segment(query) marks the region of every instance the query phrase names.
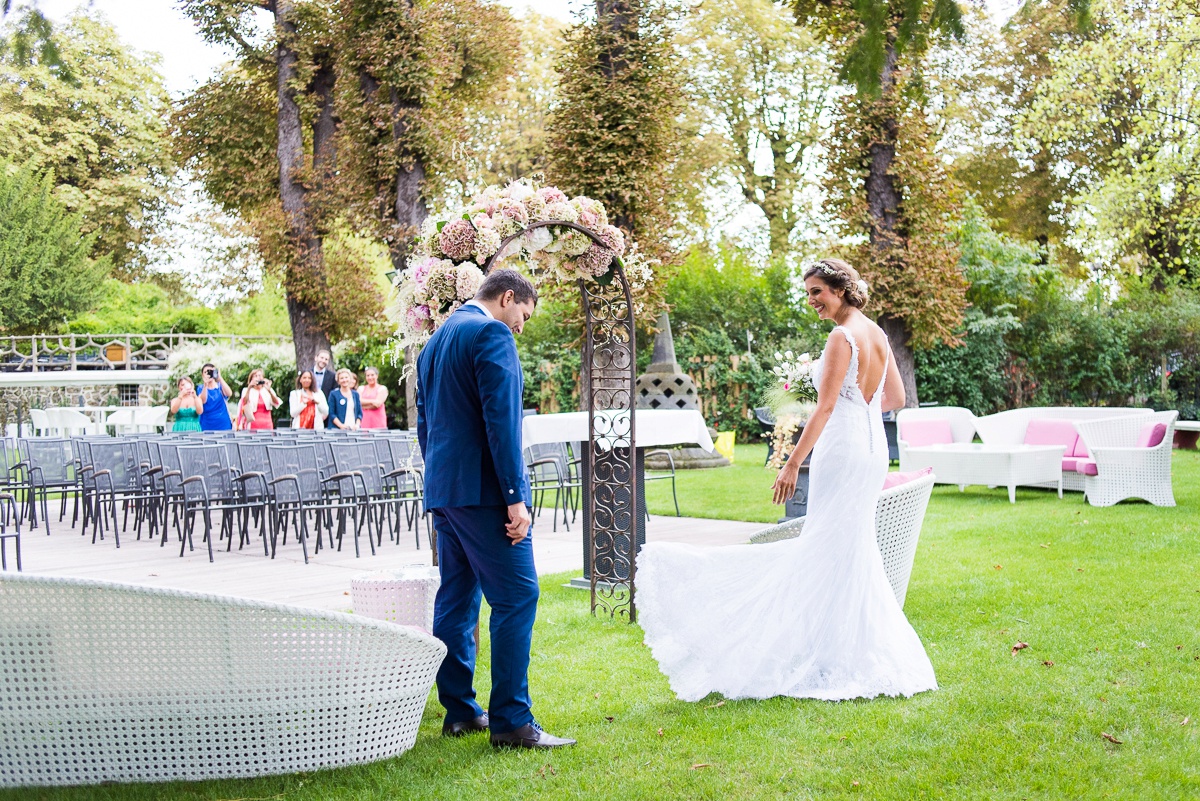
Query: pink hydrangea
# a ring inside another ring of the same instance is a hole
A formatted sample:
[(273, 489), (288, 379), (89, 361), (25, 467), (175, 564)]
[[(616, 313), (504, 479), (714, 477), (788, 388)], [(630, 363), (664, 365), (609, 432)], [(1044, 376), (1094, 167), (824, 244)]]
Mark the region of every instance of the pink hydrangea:
[(593, 230), (597, 230), (608, 224), (607, 216), (602, 204), (595, 200), (584, 196), (578, 196), (571, 201), (571, 205), (578, 209), (578, 223)]
[(625, 252), (625, 239), (622, 231), (617, 227), (610, 225), (603, 225), (597, 232), (599, 237), (604, 243), (606, 247), (618, 256), (622, 256)]
[(494, 227), (490, 226), (478, 229), (476, 233), (476, 246), (474, 254), (481, 264), (498, 251), (502, 241), (499, 233)]
[(410, 330), (414, 333), (419, 334), (432, 330), (432, 316), (430, 308), (426, 305), (422, 304), (409, 308), (407, 312), (407, 319)]
[(460, 300), (468, 300), (474, 297), (484, 278), (483, 274), (477, 266), (471, 263), (465, 263), (458, 266), (456, 280), (457, 295)]
[(519, 201), (507, 198), (503, 198), (497, 204), (496, 209), (496, 213), (513, 220), (523, 226), (528, 222), (528, 215), (524, 204)]
[(439, 248), (447, 257), (455, 261), (461, 261), (470, 257), (475, 249), (475, 241), (476, 235), (475, 228), (469, 220), (459, 219), (450, 222), (442, 228), (438, 238)]
[(595, 277), (603, 276), (609, 270), (613, 257), (613, 251), (592, 243), (576, 260), (575, 265), (578, 272)]
[(576, 222), (578, 219), (578, 212), (575, 207), (566, 202), (556, 202), (552, 203), (548, 203), (545, 210), (543, 219), (550, 220), (559, 220), (569, 222)]
[(535, 194), (547, 205), (558, 203), (565, 203), (569, 201), (567, 195), (555, 187), (548, 186), (538, 189)]

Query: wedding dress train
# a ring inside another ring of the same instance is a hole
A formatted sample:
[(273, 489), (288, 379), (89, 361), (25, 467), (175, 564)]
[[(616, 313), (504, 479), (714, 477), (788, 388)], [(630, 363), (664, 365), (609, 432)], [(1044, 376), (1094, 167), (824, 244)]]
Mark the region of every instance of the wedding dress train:
[[(937, 687), (932, 664), (893, 594), (877, 545), (874, 524), (876, 505), (889, 464), (880, 408), (883, 380), (868, 402), (857, 384), (859, 348), (850, 330), (840, 327), (851, 346), (852, 358), (833, 412), (814, 449), (810, 469), (810, 499), (803, 533), (797, 538), (764, 545), (698, 547), (675, 543), (647, 543), (636, 561), (638, 618), (646, 640), (677, 697), (694, 702), (715, 691), (731, 699), (783, 696), (837, 700), (881, 695), (908, 696)], [(819, 384), (820, 361), (812, 379)]]

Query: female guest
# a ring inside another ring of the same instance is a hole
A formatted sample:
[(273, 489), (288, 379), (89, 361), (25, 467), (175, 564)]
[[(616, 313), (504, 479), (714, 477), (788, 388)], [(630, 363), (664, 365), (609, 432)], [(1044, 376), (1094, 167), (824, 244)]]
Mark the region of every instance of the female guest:
[(363, 412), (360, 395), (353, 387), (355, 376), (350, 370), (344, 368), (337, 371), (336, 375), (339, 388), (332, 391), (328, 399), (329, 415), (327, 421), (327, 427), (331, 429), (353, 430), (360, 428)]
[(186, 376), (179, 379), (177, 383), (178, 395), (170, 401), (170, 411), (174, 418), (174, 422), (171, 430), (175, 432), (196, 431), (201, 431), (200, 415), (204, 407), (196, 393), (194, 382)]
[(299, 375), (296, 382), (296, 389), (289, 394), (289, 409), (292, 420), (291, 428), (316, 429), (325, 428), (325, 420), (328, 414), (328, 404), (325, 395), (316, 384), (313, 372), (305, 369)]
[(247, 380), (247, 386), (242, 390), (239, 408), (239, 429), (266, 430), (273, 429), (272, 411), (281, 405), (282, 401), (274, 392), (262, 369), (253, 369)]
[(373, 367), (366, 367), (365, 372), (365, 385), (359, 392), (363, 413), (361, 428), (366, 429), (387, 429), (387, 423), (384, 405), (389, 393), (388, 388), (378, 383), (378, 370)]
[(202, 367), (202, 388), (198, 395), (203, 410), (200, 414), (199, 419), (201, 430), (207, 431), (218, 430), (229, 430), (233, 428), (226, 401), (232, 395), (232, 391), (213, 364), (209, 363)]

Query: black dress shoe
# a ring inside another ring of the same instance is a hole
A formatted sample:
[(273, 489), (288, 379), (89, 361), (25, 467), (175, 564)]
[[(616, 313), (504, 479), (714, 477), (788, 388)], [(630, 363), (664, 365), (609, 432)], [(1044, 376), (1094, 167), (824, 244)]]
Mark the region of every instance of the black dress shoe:
[(534, 722), (511, 732), (491, 734), (491, 743), (494, 748), (502, 748), (547, 749), (573, 745), (577, 742), (573, 739), (557, 737), (545, 732)]
[(442, 735), (448, 737), (461, 737), (471, 733), (487, 731), (489, 727), (489, 720), (487, 712), (471, 720), (454, 723), (448, 723), (443, 725)]

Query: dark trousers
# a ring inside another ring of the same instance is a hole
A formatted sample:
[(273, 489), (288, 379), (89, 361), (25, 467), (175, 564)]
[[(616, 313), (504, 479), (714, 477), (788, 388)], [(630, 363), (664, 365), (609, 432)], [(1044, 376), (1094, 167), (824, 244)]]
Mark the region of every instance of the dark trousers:
[(530, 537), (513, 546), (504, 529), (508, 521), (506, 507), (452, 507), (432, 510), (437, 534), (441, 583), (435, 603), (433, 635), (447, 645), (447, 654), (437, 674), (438, 697), (446, 711), (445, 724), (468, 721), (482, 714), (473, 685), (476, 651), (473, 632), (478, 623), (481, 593), (491, 608), (490, 627), (492, 658), (492, 685), (488, 712), (492, 732), (507, 733), (533, 722), (527, 677), (533, 628), (539, 591)]

